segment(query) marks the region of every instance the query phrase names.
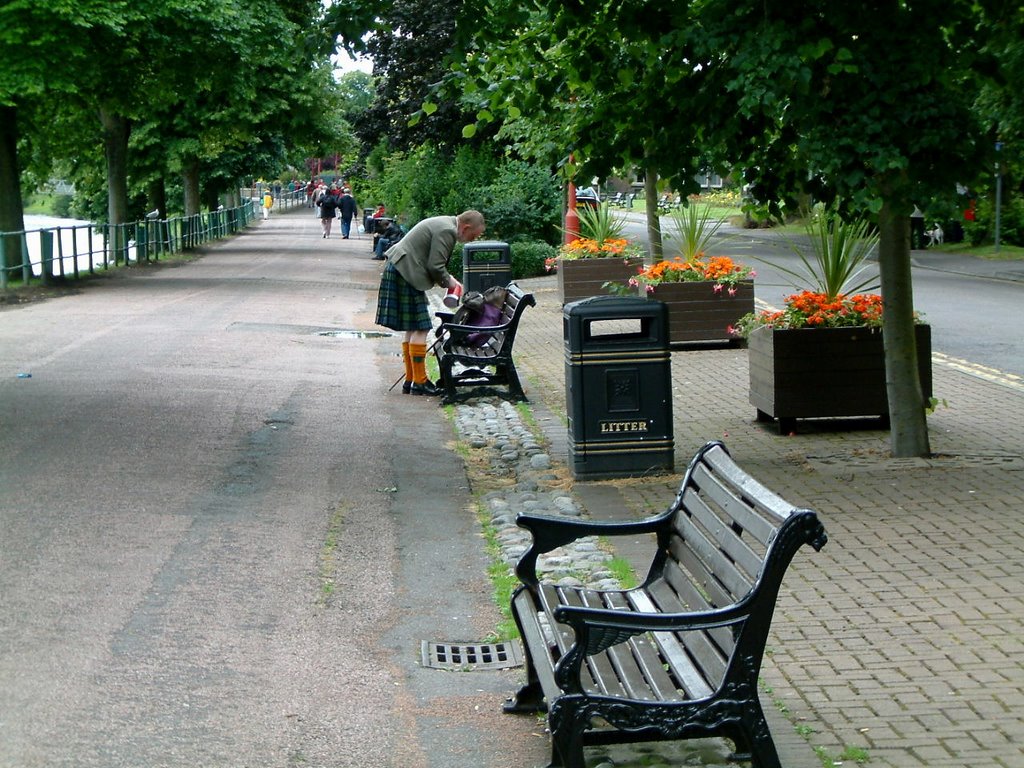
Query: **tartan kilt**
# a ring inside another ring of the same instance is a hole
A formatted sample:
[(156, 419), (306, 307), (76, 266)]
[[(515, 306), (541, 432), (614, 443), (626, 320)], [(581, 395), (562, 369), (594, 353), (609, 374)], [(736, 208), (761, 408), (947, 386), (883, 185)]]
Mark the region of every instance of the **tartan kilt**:
[(398, 331), (430, 330), (432, 325), (425, 293), (414, 288), (401, 276), (389, 260), (385, 266), (380, 282), (376, 320), (376, 324)]

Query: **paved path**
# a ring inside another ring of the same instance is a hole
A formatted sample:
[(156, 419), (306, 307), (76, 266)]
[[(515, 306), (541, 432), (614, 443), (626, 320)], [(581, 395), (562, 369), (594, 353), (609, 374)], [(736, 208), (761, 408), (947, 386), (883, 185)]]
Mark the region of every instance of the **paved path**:
[[(448, 422), (432, 400), (386, 391), (400, 371), (397, 340), (371, 336), (378, 262), (369, 261), (369, 239), (322, 240), (313, 215), (301, 210), (273, 216), (191, 264), (98, 281), (78, 294), (0, 313), (0, 766), (306, 766), (517, 767), (544, 764), (548, 743), (534, 719), (501, 717), (498, 706), (520, 672), (447, 673), (419, 668), (419, 640), (482, 640), (496, 621), (470, 496)], [(739, 461), (792, 501), (819, 509), (831, 537), (823, 553), (801, 552), (786, 578), (765, 669), (766, 693), (797, 726), (778, 735), (792, 768), (820, 766), (811, 745), (834, 757), (851, 747), (865, 749), (872, 766), (1024, 766), (1024, 417), (1024, 388), (1010, 380), (982, 378), (936, 356), (935, 393), (947, 403), (929, 419), (935, 459), (924, 462), (887, 460), (887, 432), (813, 431), (783, 438), (756, 422), (746, 398), (746, 352), (720, 349), (672, 353), (677, 467), (706, 439), (723, 438)], [(525, 281), (540, 305), (524, 314), (517, 349), (520, 368), (557, 460), (565, 440), (561, 314), (552, 277)], [(679, 476), (578, 484), (572, 490), (594, 516), (641, 515), (666, 506)], [(650, 764), (652, 756), (616, 757), (618, 766)]]
[(461, 458), (450, 448), (454, 434), (433, 400), (386, 391), (401, 366), (395, 339), (371, 337), (379, 263), (369, 260), (369, 240), (322, 239), (317, 219), (301, 210), (261, 222), (192, 263), (101, 279), (73, 295), (0, 311), (0, 765), (4, 768), (235, 768), (302, 767), (514, 768), (541, 763), (547, 750), (536, 721), (500, 717), (500, 704), (519, 672), (458, 674), (419, 667), (421, 641), (482, 641), (498, 621)]

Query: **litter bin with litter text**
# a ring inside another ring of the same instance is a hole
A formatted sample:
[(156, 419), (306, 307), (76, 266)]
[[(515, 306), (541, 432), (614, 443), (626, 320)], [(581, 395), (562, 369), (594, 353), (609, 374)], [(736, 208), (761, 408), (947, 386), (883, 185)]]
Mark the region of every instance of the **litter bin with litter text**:
[(512, 282), (511, 250), (508, 243), (497, 241), (478, 241), (465, 244), (463, 251), (463, 284), (465, 292), (476, 291), (482, 292), (493, 286), (505, 286)]
[(635, 297), (597, 296), (566, 304), (563, 310), (565, 357), (566, 407), (569, 421), (568, 433), (569, 464), (576, 479), (636, 476), (653, 472), (672, 472), (674, 468), (674, 447), (671, 384), (671, 361), (668, 334), (668, 310), (664, 303)]

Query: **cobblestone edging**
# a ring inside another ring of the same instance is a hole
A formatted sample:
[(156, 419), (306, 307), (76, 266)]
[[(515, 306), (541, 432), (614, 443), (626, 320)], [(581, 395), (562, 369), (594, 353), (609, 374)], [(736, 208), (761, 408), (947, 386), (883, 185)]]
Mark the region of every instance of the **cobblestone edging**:
[[(456, 406), (454, 410), (455, 426), (460, 437), (471, 450), (486, 452), (486, 471), (510, 483), (509, 488), (488, 492), (482, 498), (488, 518), (495, 529), (504, 560), (512, 567), (529, 546), (530, 534), (515, 524), (516, 515), (521, 512), (536, 514), (582, 518), (587, 515), (575, 498), (563, 489), (552, 488), (561, 480), (553, 470), (550, 456), (538, 438), (524, 422), (514, 404), (495, 399), (474, 401)], [(595, 537), (586, 537), (538, 559), (538, 571), (549, 580), (565, 586), (584, 585), (599, 589), (619, 589), (620, 585), (606, 565), (612, 558)]]

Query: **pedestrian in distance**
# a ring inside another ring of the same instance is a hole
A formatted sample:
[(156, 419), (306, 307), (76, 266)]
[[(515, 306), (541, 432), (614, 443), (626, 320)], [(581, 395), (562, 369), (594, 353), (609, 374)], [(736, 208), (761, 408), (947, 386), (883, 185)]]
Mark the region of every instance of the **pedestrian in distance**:
[(357, 210), (357, 206), (356, 202), (348, 188), (344, 188), (341, 195), (338, 206), (341, 218), (342, 238), (349, 239), (352, 220), (355, 215)]
[(333, 189), (325, 191), (319, 202), (319, 208), (323, 239), (329, 238), (330, 236), (338, 205), (338, 200)]
[(264, 194), (262, 200), (262, 212), (264, 220), (268, 220), (270, 211), (273, 205), (273, 196), (268, 189)]
[(461, 292), (462, 284), (447, 271), (447, 264), (456, 244), (470, 242), (480, 237), (485, 231), (484, 217), (477, 210), (467, 210), (457, 216), (437, 216), (421, 220), (388, 250), (379, 288), (376, 324), (405, 333), (402, 348), (405, 376), (402, 392), (407, 394), (436, 396), (442, 391), (428, 380), (425, 367), (428, 332), (432, 327), (425, 291), (436, 286)]

